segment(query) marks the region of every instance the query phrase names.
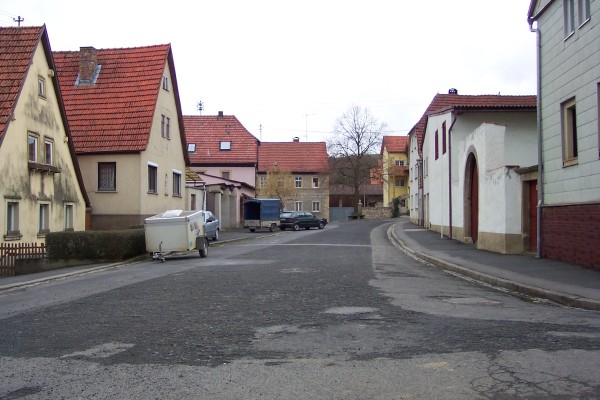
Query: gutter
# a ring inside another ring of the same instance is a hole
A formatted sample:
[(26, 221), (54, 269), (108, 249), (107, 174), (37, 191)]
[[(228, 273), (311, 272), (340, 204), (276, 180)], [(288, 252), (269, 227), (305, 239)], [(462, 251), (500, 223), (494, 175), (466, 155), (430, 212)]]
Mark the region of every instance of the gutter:
[(541, 33), (538, 27), (533, 28), (534, 18), (528, 18), (531, 33), (536, 33), (536, 41), (537, 95), (537, 102), (536, 106), (537, 120), (538, 154), (538, 179), (537, 183), (538, 189), (537, 220), (537, 249), (536, 258), (542, 258), (542, 210), (544, 203), (543, 155), (542, 146), (542, 121), (541, 114), (542, 110), (541, 91)]

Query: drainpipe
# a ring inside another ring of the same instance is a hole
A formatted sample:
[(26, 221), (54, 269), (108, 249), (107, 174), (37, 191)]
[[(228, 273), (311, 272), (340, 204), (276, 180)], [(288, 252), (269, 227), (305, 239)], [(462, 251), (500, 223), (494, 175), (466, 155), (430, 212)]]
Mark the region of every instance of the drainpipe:
[(452, 149), (451, 144), (452, 142), (451, 137), (452, 137), (451, 133), (454, 125), (457, 119), (457, 116), (455, 112), (452, 112), (452, 121), (449, 128), (447, 132), (448, 140), (448, 152), (449, 166), (448, 170), (449, 176), (448, 175), (449, 189), (449, 236), (452, 240), (453, 231), (452, 212), (452, 175), (451, 177), (452, 169)]
[(530, 30), (532, 33), (536, 33), (536, 40), (537, 94), (536, 104), (537, 112), (537, 126), (538, 148), (538, 179), (537, 184), (538, 188), (537, 221), (537, 258), (542, 258), (542, 208), (544, 204), (543, 154), (542, 147), (542, 121), (541, 114), (542, 110), (541, 91), (541, 33), (539, 28), (533, 28), (534, 19), (529, 19)]

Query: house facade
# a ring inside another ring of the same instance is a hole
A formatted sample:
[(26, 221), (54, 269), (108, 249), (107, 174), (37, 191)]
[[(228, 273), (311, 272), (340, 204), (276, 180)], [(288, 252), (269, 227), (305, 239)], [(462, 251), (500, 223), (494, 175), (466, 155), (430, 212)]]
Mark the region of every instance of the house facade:
[(0, 212), (3, 233), (0, 237), (0, 242), (44, 242), (47, 232), (84, 230), (86, 226), (86, 210), (89, 205), (72, 143), (71, 136), (65, 115), (46, 27), (31, 27), (0, 28), (0, 79), (3, 83), (0, 87), (0, 170), (3, 176), (0, 180), (0, 194), (2, 201)]
[(74, 145), (92, 206), (91, 229), (122, 229), (143, 224), (145, 218), (170, 209), (185, 209), (185, 168), (188, 162), (182, 116), (171, 45), (157, 45), (145, 47), (114, 49), (97, 49), (87, 46), (73, 52), (53, 52)]
[(538, 80), (539, 111), (540, 161), (540, 236), (541, 240), (539, 252), (540, 256), (596, 268), (600, 268), (600, 206), (600, 129), (599, 114), (600, 92), (600, 2), (591, 0), (535, 0), (530, 3), (528, 16), (531, 27), (537, 36)]
[(535, 211), (535, 200), (530, 205), (529, 190), (535, 190), (537, 176), (530, 172), (536, 168), (536, 96), (466, 96), (455, 94), (437, 95), (439, 104), (445, 103), (442, 108), (434, 109), (427, 114), (424, 126), (422, 147), (423, 165), (423, 180), (422, 203), (425, 226), (446, 236), (468, 243), (475, 243), (477, 248), (503, 253), (521, 253), (535, 247), (535, 241), (531, 242), (531, 210)]
[(420, 197), (422, 190), (423, 181), (420, 173), (422, 170), (422, 166), (421, 147), (419, 146), (420, 138), (416, 133), (417, 132), (416, 127), (413, 127), (408, 134), (408, 154), (409, 176), (409, 185), (408, 189), (409, 193), (409, 216), (412, 223), (422, 226), (423, 222), (422, 208), (420, 207), (421, 201)]
[(183, 116), (190, 168), (200, 175), (207, 186), (209, 196), (207, 206), (219, 219), (223, 228), (243, 227), (243, 203), (246, 199), (255, 197), (255, 184), (259, 141), (244, 127), (236, 117), (219, 112), (217, 116)]
[(391, 207), (394, 199), (399, 199), (399, 209), (402, 214), (408, 213), (409, 207), (409, 178), (408, 145), (409, 140), (408, 136), (383, 136), (381, 150), (383, 173), (382, 181), (383, 187), (383, 201), (385, 206)]
[(317, 216), (329, 219), (329, 179), (328, 156), (325, 142), (301, 142), (296, 138), (291, 142), (262, 142), (258, 149), (258, 168), (256, 177), (257, 185), (257, 197), (275, 197), (270, 187), (278, 186), (287, 189), (281, 192), (282, 209), (289, 211), (302, 210), (311, 212)]

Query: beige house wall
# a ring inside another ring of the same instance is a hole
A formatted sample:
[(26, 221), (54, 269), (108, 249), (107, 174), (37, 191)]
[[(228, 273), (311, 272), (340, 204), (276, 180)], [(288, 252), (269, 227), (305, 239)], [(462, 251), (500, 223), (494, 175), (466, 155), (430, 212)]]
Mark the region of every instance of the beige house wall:
[[(44, 233), (40, 233), (40, 204), (49, 204), (49, 232), (65, 230), (66, 205), (73, 206), (73, 230), (84, 230), (86, 207), (84, 198), (78, 182), (74, 164), (69, 151), (67, 137), (53, 83), (54, 75), (47, 62), (41, 42), (36, 50), (14, 112), (0, 149), (0, 170), (2, 174), (0, 181), (0, 193), (2, 197), (2, 203), (0, 207), (0, 219), (3, 232), (0, 241), (17, 241), (29, 243), (44, 242)], [(28, 165), (28, 133), (34, 133), (38, 138), (38, 163), (42, 165), (42, 169), (30, 169)], [(20, 235), (7, 235), (7, 209), (9, 201), (18, 203), (18, 226)], [(51, 166), (56, 168), (54, 173), (45, 167), (45, 140), (51, 140), (53, 149)], [(45, 98), (39, 97), (38, 78), (42, 78), (45, 83)]]

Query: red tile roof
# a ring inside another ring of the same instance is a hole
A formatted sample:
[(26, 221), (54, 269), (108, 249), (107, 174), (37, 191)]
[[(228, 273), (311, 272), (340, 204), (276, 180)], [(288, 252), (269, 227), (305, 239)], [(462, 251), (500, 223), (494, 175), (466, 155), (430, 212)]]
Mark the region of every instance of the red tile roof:
[[(173, 89), (181, 122), (181, 111), (172, 55), (171, 46), (167, 44), (144, 47), (111, 49), (97, 49), (97, 61), (102, 67), (95, 84), (84, 86), (76, 86), (79, 70), (80, 52), (53, 52), (68, 119), (77, 153), (130, 152), (139, 152), (145, 150), (147, 146), (166, 62), (168, 62), (171, 72), (170, 83)], [(184, 129), (180, 122), (180, 130)]]
[(8, 127), (9, 119), (13, 113), (35, 50), (45, 31), (45, 27), (13, 27), (11, 28), (0, 28), (0, 144)]
[[(235, 165), (246, 164), (256, 165), (257, 157), (258, 139), (251, 134), (239, 121), (235, 116), (225, 115), (221, 116), (183, 116), (187, 144), (195, 144), (195, 152), (189, 152), (190, 161), (192, 166), (213, 165)], [(220, 144), (223, 140), (231, 142), (231, 150), (220, 150)]]
[(328, 171), (328, 156), (325, 142), (262, 142), (259, 148), (259, 158), (258, 173), (265, 173), (275, 168), (284, 171), (288, 171), (294, 173), (324, 173)]
[(419, 153), (421, 153), (423, 138), (428, 116), (438, 113), (452, 110), (457, 111), (532, 111), (536, 109), (537, 104), (536, 95), (511, 96), (501, 95), (470, 95), (448, 94), (436, 94), (423, 115), (411, 131), (417, 135)]
[(380, 154), (383, 154), (383, 149), (386, 148), (388, 152), (393, 153), (406, 153), (408, 148), (408, 136), (383, 136), (382, 145)]

